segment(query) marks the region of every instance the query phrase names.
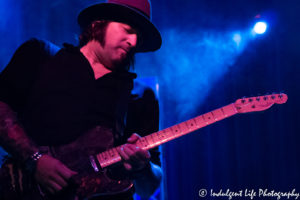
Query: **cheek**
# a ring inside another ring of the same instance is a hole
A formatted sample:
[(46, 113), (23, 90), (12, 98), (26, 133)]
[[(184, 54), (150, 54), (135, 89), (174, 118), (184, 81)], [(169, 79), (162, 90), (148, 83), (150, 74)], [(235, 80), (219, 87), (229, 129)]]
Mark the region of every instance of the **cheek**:
[(116, 43), (112, 41), (110, 41), (110, 42), (106, 44), (106, 51), (107, 49), (108, 53), (113, 54), (115, 54), (118, 49), (118, 47), (117, 43)]

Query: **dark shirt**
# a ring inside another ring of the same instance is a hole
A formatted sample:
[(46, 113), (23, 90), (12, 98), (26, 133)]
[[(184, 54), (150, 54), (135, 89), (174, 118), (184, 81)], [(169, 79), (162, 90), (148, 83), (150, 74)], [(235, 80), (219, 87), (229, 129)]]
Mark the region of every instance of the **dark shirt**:
[[(107, 74), (99, 79), (95, 80), (93, 71), (89, 63), (79, 50), (79, 48), (69, 45), (59, 50), (49, 43), (34, 39), (25, 43), (17, 50), (9, 64), (0, 75), (0, 100), (6, 102), (17, 112), (22, 123), (28, 135), (39, 145), (53, 145), (64, 144), (70, 142), (89, 129), (98, 125), (102, 125), (111, 127), (117, 132), (116, 136), (121, 136), (119, 143), (124, 143), (129, 136), (134, 132), (136, 132), (143, 136), (158, 130), (158, 104), (152, 89), (141, 90), (139, 94), (129, 95), (133, 85), (133, 79), (137, 76), (133, 73), (122, 71)], [(151, 152), (153, 162), (160, 165), (159, 154), (158, 150), (154, 148)], [(125, 115), (127, 111), (127, 103), (129, 106), (126, 128), (124, 132), (124, 125)]]
[[(100, 78), (95, 80), (93, 71), (88, 61), (76, 46), (67, 45), (46, 62), (41, 65), (37, 75), (38, 79), (34, 80), (33, 86), (30, 90), (27, 97), (27, 104), (24, 105), (23, 112), (18, 112), (21, 118), (26, 131), (31, 138), (39, 145), (56, 145), (69, 143), (74, 140), (84, 132), (98, 125), (103, 125), (114, 129), (117, 122), (122, 123), (126, 112), (130, 93), (133, 86), (133, 80), (137, 75), (126, 71), (109, 73)], [(27, 73), (22, 75), (32, 74), (29, 67)]]
[(133, 79), (137, 75), (125, 71), (109, 73), (100, 78), (95, 80), (93, 71), (89, 63), (77, 47), (67, 46), (59, 51), (52, 59), (42, 66), (37, 80), (35, 83), (28, 101), (28, 105), (24, 113), (24, 126), (39, 145), (53, 145), (69, 143), (86, 131), (98, 125), (101, 125), (116, 129), (116, 123), (123, 123), (129, 99), (130, 92), (133, 87)]

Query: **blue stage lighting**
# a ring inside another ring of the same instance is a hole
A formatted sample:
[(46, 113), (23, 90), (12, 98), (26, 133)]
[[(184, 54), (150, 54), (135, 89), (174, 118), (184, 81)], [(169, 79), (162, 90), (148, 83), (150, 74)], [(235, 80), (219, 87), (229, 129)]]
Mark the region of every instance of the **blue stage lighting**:
[(233, 40), (236, 44), (239, 48), (242, 38), (240, 33), (235, 33), (233, 36)]
[(254, 27), (253, 29), (256, 34), (264, 34), (265, 33), (267, 29), (267, 25), (266, 22), (257, 22)]

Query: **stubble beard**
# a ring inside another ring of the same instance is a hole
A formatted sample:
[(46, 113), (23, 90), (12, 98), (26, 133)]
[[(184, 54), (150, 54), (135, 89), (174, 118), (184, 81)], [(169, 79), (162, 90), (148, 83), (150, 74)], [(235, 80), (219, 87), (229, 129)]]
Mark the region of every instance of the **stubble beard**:
[(126, 54), (124, 58), (120, 60), (115, 62), (116, 63), (113, 63), (115, 71), (124, 71), (124, 70), (128, 71), (130, 67), (130, 66), (134, 64), (135, 50), (134, 51), (133, 49), (126, 53)]

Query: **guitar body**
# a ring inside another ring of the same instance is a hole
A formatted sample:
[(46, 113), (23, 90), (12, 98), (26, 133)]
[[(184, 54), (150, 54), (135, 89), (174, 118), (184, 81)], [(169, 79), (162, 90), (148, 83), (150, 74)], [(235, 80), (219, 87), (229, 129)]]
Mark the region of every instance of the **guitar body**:
[(16, 199), (33, 200), (38, 200), (42, 199), (51, 200), (58, 200), (62, 199), (66, 200), (85, 199), (92, 199), (97, 196), (101, 196), (100, 200), (116, 199), (125, 196), (131, 195), (133, 191), (133, 183), (129, 180), (121, 173), (112, 175), (110, 170), (106, 168), (99, 172), (95, 172), (90, 162), (89, 157), (98, 153), (108, 150), (114, 146), (114, 139), (112, 130), (104, 127), (97, 126), (81, 136), (76, 140), (71, 143), (64, 145), (52, 147), (41, 147), (41, 152), (46, 153), (58, 159), (59, 160), (72, 170), (79, 173), (71, 178), (69, 185), (71, 185), (58, 194), (54, 196), (49, 195), (37, 184), (31, 176), (27, 174), (20, 164), (11, 160), (7, 160), (4, 164), (0, 172), (0, 199), (7, 199), (12, 200)]

